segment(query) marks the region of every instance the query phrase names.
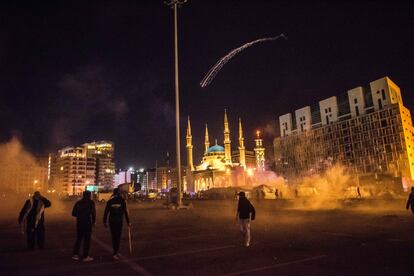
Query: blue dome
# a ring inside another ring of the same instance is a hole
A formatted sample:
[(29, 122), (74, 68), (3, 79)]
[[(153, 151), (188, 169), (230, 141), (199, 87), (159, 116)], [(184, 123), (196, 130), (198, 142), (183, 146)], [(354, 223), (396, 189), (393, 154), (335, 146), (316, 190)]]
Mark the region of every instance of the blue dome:
[(224, 147), (221, 146), (216, 144), (217, 145), (215, 145), (211, 147), (209, 147), (209, 150), (208, 148), (207, 153), (218, 152), (224, 152)]

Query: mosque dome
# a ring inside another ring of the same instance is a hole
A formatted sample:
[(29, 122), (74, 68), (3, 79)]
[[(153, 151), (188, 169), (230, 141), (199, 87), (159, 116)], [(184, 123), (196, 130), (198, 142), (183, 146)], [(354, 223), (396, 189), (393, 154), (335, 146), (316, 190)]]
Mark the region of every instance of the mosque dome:
[(208, 148), (207, 153), (220, 152), (224, 152), (224, 150), (225, 152), (224, 147), (221, 146), (216, 144), (217, 145), (212, 146)]

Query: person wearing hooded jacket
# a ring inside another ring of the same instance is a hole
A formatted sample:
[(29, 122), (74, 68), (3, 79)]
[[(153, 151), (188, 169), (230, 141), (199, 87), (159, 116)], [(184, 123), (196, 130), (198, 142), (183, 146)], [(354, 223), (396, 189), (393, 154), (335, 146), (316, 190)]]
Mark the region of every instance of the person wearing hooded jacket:
[(130, 227), (130, 223), (128, 211), (127, 207), (126, 202), (122, 197), (118, 188), (113, 189), (113, 194), (111, 198), (107, 203), (104, 213), (103, 222), (104, 226), (107, 227), (108, 216), (109, 214), (109, 221), (110, 229), (112, 237), (113, 253), (113, 258), (118, 261), (119, 257), (118, 252), (120, 244), (123, 223), (123, 219), (124, 215), (129, 228)]
[(239, 192), (239, 198), (236, 216), (236, 220), (238, 221), (240, 228), (240, 230), (244, 239), (244, 245), (247, 247), (251, 246), (250, 245), (250, 222), (255, 219), (255, 209), (253, 205), (251, 203), (246, 197), (244, 192)]
[(91, 197), (91, 191), (83, 191), (83, 197), (81, 200), (77, 201), (73, 208), (72, 215), (77, 218), (77, 238), (74, 247), (72, 259), (75, 260), (79, 260), (79, 251), (82, 240), (83, 240), (83, 261), (86, 262), (93, 261), (93, 258), (89, 256), (90, 243), (92, 232), (92, 228), (95, 223), (96, 217), (96, 213), (95, 204)]
[(31, 198), (26, 201), (20, 212), (19, 216), (18, 221), (22, 228), (22, 231), (24, 231), (24, 224), (26, 224), (27, 246), (29, 249), (33, 249), (37, 241), (38, 248), (44, 248), (45, 235), (44, 218), (44, 209), (51, 206), (51, 202), (47, 199), (41, 195), (39, 191), (36, 191)]

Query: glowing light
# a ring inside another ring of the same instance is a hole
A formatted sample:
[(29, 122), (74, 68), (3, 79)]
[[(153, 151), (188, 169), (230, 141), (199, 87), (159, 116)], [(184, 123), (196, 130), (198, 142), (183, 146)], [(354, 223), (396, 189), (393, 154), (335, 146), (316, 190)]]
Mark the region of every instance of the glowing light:
[(129, 171), (133, 171), (134, 170), (132, 166), (131, 168), (130, 166)]
[(64, 169), (63, 165), (62, 167), (61, 165), (60, 170), (63, 171)]
[(248, 168), (247, 171), (247, 175), (249, 176), (253, 176), (254, 172), (252, 168)]

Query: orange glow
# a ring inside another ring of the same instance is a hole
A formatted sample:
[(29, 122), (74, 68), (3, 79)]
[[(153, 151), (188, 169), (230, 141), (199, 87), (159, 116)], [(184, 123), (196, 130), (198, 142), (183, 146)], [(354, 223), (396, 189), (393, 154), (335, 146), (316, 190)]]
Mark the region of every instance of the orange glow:
[(248, 168), (247, 171), (247, 175), (249, 176), (253, 176), (253, 172), (254, 173), (252, 168)]

